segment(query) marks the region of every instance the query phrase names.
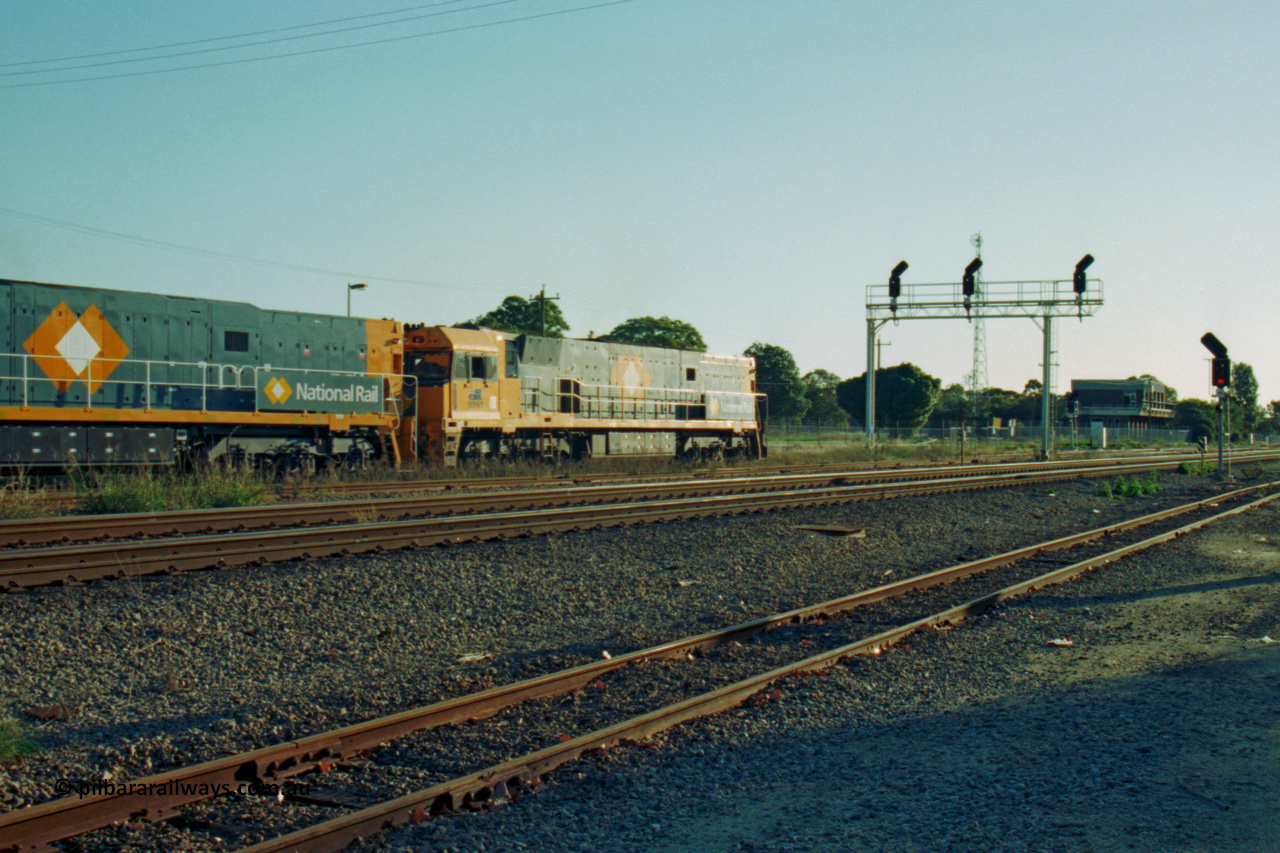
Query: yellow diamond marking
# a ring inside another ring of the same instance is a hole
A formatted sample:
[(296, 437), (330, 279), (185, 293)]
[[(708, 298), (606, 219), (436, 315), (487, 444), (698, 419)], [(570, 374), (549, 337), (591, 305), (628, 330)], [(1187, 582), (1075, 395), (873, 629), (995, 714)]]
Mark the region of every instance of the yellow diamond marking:
[(291, 396), (292, 390), (287, 381), (282, 378), (272, 378), (264, 390), (265, 393), (272, 403), (278, 405), (283, 403)]
[(131, 351), (95, 304), (78, 316), (65, 302), (61, 302), (35, 330), (23, 345), (35, 362), (60, 391), (66, 391), (74, 380), (84, 380), (91, 393), (96, 392)]

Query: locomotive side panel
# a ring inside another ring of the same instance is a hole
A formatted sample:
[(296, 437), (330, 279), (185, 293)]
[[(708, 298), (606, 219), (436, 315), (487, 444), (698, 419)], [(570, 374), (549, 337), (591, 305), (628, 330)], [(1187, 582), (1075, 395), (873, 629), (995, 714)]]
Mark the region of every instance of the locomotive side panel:
[[(733, 454), (760, 455), (763, 451), (753, 391), (754, 360), (737, 356), (720, 356), (628, 344), (522, 335), (513, 339), (495, 331), (437, 327), (413, 332), (412, 358), (421, 366), (426, 358), (452, 367), (440, 391), (421, 390), (418, 395), (423, 441), (433, 458), (449, 466), (464, 458), (493, 455), (553, 458), (624, 455), (676, 456)], [(512, 398), (519, 403), (495, 407), (494, 400)], [(490, 384), (480, 381), (490, 373), (499, 374)]]
[[(368, 375), (401, 368), (400, 323), (265, 311), (250, 304), (0, 280), (0, 305), (9, 307), (2, 343), (8, 356), (0, 383), (0, 427), (6, 427), (4, 462), (43, 462), (67, 441), (73, 458), (142, 461), (173, 456), (172, 446), (201, 446), (216, 454), (238, 447), (241, 454), (292, 453), (295, 457), (349, 451), (357, 440), (360, 454), (379, 454), (399, 425), (400, 406), (390, 405), (388, 396), (402, 392), (400, 376)], [(100, 434), (94, 424), (113, 425)], [(286, 375), (280, 371), (287, 365), (297, 372)]]

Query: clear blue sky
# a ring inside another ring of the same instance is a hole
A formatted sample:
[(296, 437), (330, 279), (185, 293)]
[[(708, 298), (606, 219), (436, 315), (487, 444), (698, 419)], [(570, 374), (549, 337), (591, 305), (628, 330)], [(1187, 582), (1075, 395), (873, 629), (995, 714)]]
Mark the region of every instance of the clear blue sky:
[[(347, 282), (371, 284), (353, 297), (357, 313), (431, 323), (460, 322), (491, 309), (507, 294), (558, 293), (573, 335), (601, 334), (632, 315), (669, 315), (697, 325), (712, 351), (739, 352), (757, 339), (790, 349), (803, 372), (820, 366), (847, 378), (865, 370), (865, 286), (884, 283), (897, 260), (910, 261), (906, 282), (957, 281), (981, 231), (987, 281), (1067, 278), (1083, 253), (1094, 253), (1107, 302), (1095, 318), (1060, 322), (1058, 390), (1073, 378), (1117, 378), (1151, 372), (1187, 396), (1208, 396), (1208, 354), (1197, 341), (1211, 330), (1257, 372), (1263, 402), (1280, 396), (1276, 279), (1280, 264), (1280, 6), (1274, 2), (893, 2), (637, 0), (592, 8), (603, 0), (219, 2), (8, 0), (0, 13), (0, 277), (244, 300), (266, 307), (344, 313)], [(972, 329), (962, 321), (927, 320), (885, 327), (884, 365), (910, 360), (949, 385), (971, 369)], [(1040, 374), (1040, 331), (1026, 318), (987, 321), (991, 385), (1017, 389)], [(117, 76), (303, 51), (305, 55), (134, 76)], [(342, 28), (348, 32), (230, 48)], [(56, 85), (21, 85), (87, 77), (107, 78)], [(77, 71), (22, 73), (85, 64)]]

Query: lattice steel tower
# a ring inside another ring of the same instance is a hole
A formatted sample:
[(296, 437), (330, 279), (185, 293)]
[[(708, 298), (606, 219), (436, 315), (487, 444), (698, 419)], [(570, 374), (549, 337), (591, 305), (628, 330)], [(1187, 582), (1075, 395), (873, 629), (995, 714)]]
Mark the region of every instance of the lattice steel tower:
[[(971, 390), (971, 405), (976, 416), (978, 410), (979, 396), (989, 385), (987, 357), (985, 338), (985, 322), (983, 316), (980, 314), (973, 319), (974, 335), (972, 371), (969, 377)], [(975, 272), (975, 288), (974, 301), (980, 304), (983, 296), (981, 269)], [(975, 249), (975, 257), (981, 259), (982, 238), (980, 232), (971, 236), (971, 243)]]

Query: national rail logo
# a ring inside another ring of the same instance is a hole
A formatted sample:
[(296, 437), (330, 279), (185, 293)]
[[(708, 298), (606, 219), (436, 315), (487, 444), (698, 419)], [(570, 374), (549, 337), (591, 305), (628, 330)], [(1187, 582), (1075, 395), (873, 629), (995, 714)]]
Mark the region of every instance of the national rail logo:
[(61, 302), (24, 342), (24, 347), (58, 390), (65, 392), (75, 380), (84, 380), (91, 393), (95, 393), (131, 351), (95, 304), (78, 316), (65, 302)]
[(293, 392), (291, 387), (287, 381), (283, 378), (271, 377), (263, 390), (264, 393), (271, 402), (276, 405), (280, 405), (287, 401)]

